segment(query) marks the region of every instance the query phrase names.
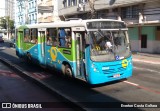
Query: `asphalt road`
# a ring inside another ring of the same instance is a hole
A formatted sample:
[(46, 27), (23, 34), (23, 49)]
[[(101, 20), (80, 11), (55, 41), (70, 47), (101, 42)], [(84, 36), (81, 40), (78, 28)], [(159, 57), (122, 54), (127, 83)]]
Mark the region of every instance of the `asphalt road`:
[[(58, 73), (54, 71), (50, 71), (43, 69), (38, 66), (31, 64), (29, 64), (17, 58), (15, 54), (15, 50), (6, 46), (8, 45), (6, 44), (0, 46), (0, 56), (15, 64), (16, 67), (19, 67), (23, 69), (27, 72), (33, 77), (46, 84), (60, 94), (83, 106), (88, 107), (86, 109), (87, 110), (93, 110), (97, 111), (102, 110), (106, 111), (107, 110), (112, 110), (107, 108), (107, 102), (119, 102), (125, 105), (128, 104), (142, 104), (140, 108), (124, 108), (120, 109), (114, 108), (111, 109), (116, 111), (119, 110), (124, 110), (129, 111), (127, 110), (146, 111), (156, 111), (160, 110), (159, 108), (143, 108), (141, 107), (145, 104), (140, 102), (150, 102), (146, 104), (160, 105), (160, 85), (159, 87), (160, 81), (160, 64), (154, 64), (154, 60), (151, 64), (147, 62), (144, 61), (155, 59), (151, 57), (147, 58), (146, 58), (142, 61), (137, 61), (133, 62), (134, 65), (133, 76), (127, 80), (114, 82), (115, 83), (109, 83), (94, 87), (90, 87), (84, 83), (80, 81), (76, 81), (71, 79), (66, 78), (62, 78)], [(86, 106), (88, 105), (87, 104), (92, 102), (96, 102), (89, 107)], [(105, 106), (103, 105), (99, 105), (100, 102), (105, 102)], [(133, 55), (133, 61), (135, 56), (137, 55)], [(150, 103), (152, 102), (157, 102), (155, 103)], [(141, 60), (141, 58), (138, 59)]]
[[(66, 104), (65, 105), (65, 101), (61, 100), (59, 97), (52, 95), (54, 94), (50, 92), (45, 90), (44, 88), (39, 86), (33, 82), (26, 79), (25, 79), (17, 74), (17, 72), (12, 69), (4, 64), (0, 62), (0, 107), (2, 103), (8, 103), (23, 104), (27, 104), (27, 105), (32, 103), (36, 104), (40, 104), (36, 109), (23, 109), (23, 111), (31, 111), (29, 110), (36, 111), (74, 111), (74, 109)], [(17, 111), (17, 105), (14, 105), (14, 108), (10, 109), (2, 108), (0, 111), (6, 111), (6, 110), (10, 111), (15, 110)], [(43, 106), (46, 107), (46, 105), (50, 105), (51, 103), (53, 107), (49, 108), (43, 108)], [(0, 48), (5, 49), (7, 47), (3, 48), (2, 48), (2, 44), (0, 44), (1, 45)], [(39, 108), (42, 107), (43, 109)], [(45, 103), (43, 104), (40, 103)], [(22, 110), (21, 107), (20, 109)]]

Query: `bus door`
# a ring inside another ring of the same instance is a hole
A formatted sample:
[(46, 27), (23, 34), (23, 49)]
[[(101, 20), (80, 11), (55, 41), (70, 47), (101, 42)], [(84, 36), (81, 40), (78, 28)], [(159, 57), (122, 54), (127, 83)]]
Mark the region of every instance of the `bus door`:
[(72, 31), (74, 31), (74, 35), (76, 40), (76, 45), (75, 43), (76, 49), (76, 69), (77, 69), (76, 73), (76, 77), (83, 79), (85, 79), (85, 67), (84, 58), (85, 60), (84, 56), (85, 58), (84, 54), (85, 50), (84, 52), (85, 41), (84, 43), (85, 36), (84, 38), (85, 34), (85, 28), (83, 27), (76, 27), (72, 28)]
[(46, 32), (46, 28), (42, 28), (38, 29), (38, 35), (39, 39), (38, 37), (39, 43), (38, 41), (39, 45), (38, 44), (39, 49), (38, 47), (39, 52), (38, 55), (39, 53), (39, 58), (40, 64), (45, 65), (46, 64), (45, 57), (45, 40), (46, 36), (45, 38)]

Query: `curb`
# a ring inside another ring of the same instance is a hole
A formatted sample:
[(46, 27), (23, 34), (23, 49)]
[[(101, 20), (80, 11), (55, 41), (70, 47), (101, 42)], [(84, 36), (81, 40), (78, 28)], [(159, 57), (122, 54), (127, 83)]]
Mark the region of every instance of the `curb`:
[(40, 85), (45, 88), (52, 92), (52, 93), (57, 94), (55, 95), (61, 98), (65, 101), (67, 102), (65, 103), (70, 103), (68, 104), (74, 107), (72, 108), (77, 110), (75, 111), (87, 111), (88, 109), (84, 107), (83, 106), (82, 104), (78, 103), (79, 102), (66, 95), (60, 92), (54, 88), (39, 80), (29, 75), (31, 74), (27, 73), (29, 72), (23, 71), (23, 69), (18, 66), (15, 64), (14, 64), (6, 59), (5, 59), (1, 57), (0, 56), (0, 61), (8, 66), (17, 72), (22, 73), (20, 74), (24, 74), (19, 76), (23, 76), (26, 77), (39, 85)]

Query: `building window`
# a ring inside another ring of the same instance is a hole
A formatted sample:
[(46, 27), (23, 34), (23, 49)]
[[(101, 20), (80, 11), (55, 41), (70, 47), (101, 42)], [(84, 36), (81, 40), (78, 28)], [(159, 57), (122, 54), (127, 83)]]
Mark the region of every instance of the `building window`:
[(72, 6), (72, 0), (68, 0), (68, 6)]
[(32, 14), (32, 20), (34, 20), (34, 14)]
[(21, 22), (23, 22), (23, 18), (21, 16)]
[(136, 6), (123, 7), (121, 12), (122, 14), (122, 18), (125, 18), (123, 19), (128, 18), (138, 18), (138, 5), (134, 5)]
[(31, 3), (29, 3), (29, 8), (31, 8)]
[(35, 13), (35, 19), (37, 19), (37, 13)]
[(35, 0), (35, 8), (37, 5), (37, 1)]
[(31, 15), (29, 15), (29, 20), (31, 20)]
[(34, 3), (32, 1), (32, 9), (34, 7)]
[(141, 48), (147, 48), (147, 35), (141, 35)]
[(73, 0), (73, 6), (76, 6), (77, 4), (77, 0)]
[(160, 26), (157, 26), (156, 36), (156, 40), (160, 41)]
[(67, 1), (65, 0), (63, 0), (63, 6), (66, 7), (67, 7)]

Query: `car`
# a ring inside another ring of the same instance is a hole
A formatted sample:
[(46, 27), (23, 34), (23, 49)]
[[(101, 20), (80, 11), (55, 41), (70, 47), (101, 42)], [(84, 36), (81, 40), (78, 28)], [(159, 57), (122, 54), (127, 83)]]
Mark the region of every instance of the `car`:
[(14, 38), (10, 40), (9, 43), (10, 47), (15, 47), (16, 43), (15, 45), (15, 38)]
[(2, 36), (0, 36), (0, 43), (4, 43), (4, 40)]

